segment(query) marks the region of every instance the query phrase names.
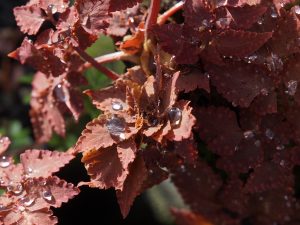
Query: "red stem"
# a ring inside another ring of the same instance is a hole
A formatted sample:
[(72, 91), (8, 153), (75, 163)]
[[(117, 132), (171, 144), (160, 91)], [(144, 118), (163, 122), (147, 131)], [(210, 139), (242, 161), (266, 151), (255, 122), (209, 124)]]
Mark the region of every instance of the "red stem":
[(108, 77), (113, 80), (115, 80), (119, 78), (119, 75), (116, 73), (103, 66), (97, 62), (94, 58), (89, 55), (83, 50), (79, 47), (74, 47), (74, 48), (81, 57), (88, 62), (97, 69)]
[(181, 1), (177, 3), (172, 7), (166, 11), (160, 16), (159, 15), (157, 23), (160, 25), (165, 24), (168, 19), (169, 18), (173, 15), (178, 11), (182, 9), (184, 4), (184, 3), (185, 2)]
[[(117, 52), (115, 52), (104, 55), (94, 58), (95, 62), (96, 60), (98, 64), (102, 64), (111, 62), (123, 60), (123, 61), (127, 61), (138, 64), (139, 62), (137, 57), (132, 55), (129, 55), (121, 51)], [(84, 65), (84, 69), (86, 69), (92, 66), (90, 62), (86, 62)]]
[(149, 28), (157, 23), (157, 20), (160, 8), (160, 4), (161, 0), (152, 0), (151, 3), (149, 10), (149, 14), (146, 21), (145, 28), (145, 34), (146, 40), (148, 35), (147, 35)]

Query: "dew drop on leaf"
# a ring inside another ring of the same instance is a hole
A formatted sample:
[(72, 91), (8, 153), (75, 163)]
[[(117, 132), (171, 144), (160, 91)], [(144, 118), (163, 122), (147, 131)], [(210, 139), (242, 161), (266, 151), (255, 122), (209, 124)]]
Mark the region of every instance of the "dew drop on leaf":
[(22, 193), (23, 192), (23, 188), (22, 184), (18, 182), (12, 182), (14, 181), (10, 182), (8, 186), (7, 185), (7, 190), (8, 192), (12, 192), (13, 194), (18, 195)]
[(276, 146), (276, 150), (280, 151), (285, 149), (285, 146), (281, 144), (281, 145)]
[(272, 130), (268, 128), (267, 130), (266, 128), (265, 134), (268, 139), (272, 140), (274, 138), (274, 134)]
[(58, 100), (62, 102), (65, 102), (66, 101), (66, 97), (64, 93), (62, 84), (57, 84), (59, 85), (56, 85), (54, 89), (54, 93)]
[(0, 159), (0, 166), (1, 168), (5, 168), (9, 166), (10, 165), (10, 161), (9, 160), (6, 156), (2, 156)]
[(35, 200), (35, 198), (27, 196), (23, 197), (22, 197), (20, 201), (22, 205), (24, 205), (26, 207), (32, 206), (34, 204)]
[(261, 144), (260, 140), (256, 140), (254, 143), (255, 146), (259, 148), (261, 145)]
[(170, 121), (172, 125), (179, 125), (181, 121), (182, 117), (182, 112), (179, 108), (175, 107), (172, 107), (168, 112), (168, 116)]
[(121, 118), (115, 117), (113, 117), (106, 122), (106, 126), (110, 134), (114, 136), (119, 137), (121, 139), (125, 139), (125, 120)]
[(272, 7), (271, 11), (272, 9), (271, 16), (273, 18), (277, 18), (278, 16), (278, 15), (274, 7)]
[(112, 104), (112, 109), (116, 111), (118, 111), (123, 110), (123, 106), (122, 103), (121, 103), (117, 101), (113, 101)]
[(53, 196), (50, 190), (43, 190), (42, 193), (42, 197), (47, 201), (52, 201), (53, 200)]
[(18, 206), (18, 210), (22, 212), (26, 211), (25, 210), (25, 207), (23, 206)]
[(0, 204), (0, 212), (7, 210), (7, 207), (2, 204)]
[(262, 88), (264, 89), (261, 89), (260, 93), (265, 96), (268, 96), (269, 93), (267, 89), (266, 88)]
[(247, 130), (249, 131), (245, 131), (243, 134), (245, 139), (250, 140), (248, 139), (254, 138), (254, 132), (251, 130)]
[(300, 6), (296, 5), (295, 7), (294, 5), (294, 10), (297, 15), (300, 15)]
[(228, 18), (221, 18), (217, 20), (216, 23), (217, 26), (224, 29), (228, 26), (229, 26), (230, 22), (230, 19)]
[(262, 18), (258, 20), (257, 23), (258, 25), (262, 25), (263, 23), (263, 19)]
[(290, 80), (289, 82), (288, 80), (287, 87), (287, 91), (286, 89), (285, 93), (290, 95), (292, 96), (295, 95), (296, 91), (297, 91), (298, 81), (294, 80)]
[(54, 14), (57, 12), (57, 7), (55, 5), (52, 4), (48, 5), (47, 10), (47, 11), (53, 15)]

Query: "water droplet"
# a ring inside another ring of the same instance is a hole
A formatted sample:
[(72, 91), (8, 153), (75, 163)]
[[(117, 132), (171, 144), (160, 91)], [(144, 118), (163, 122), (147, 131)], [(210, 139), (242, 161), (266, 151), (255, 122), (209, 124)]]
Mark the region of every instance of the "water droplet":
[(18, 195), (22, 193), (23, 192), (23, 188), (22, 184), (18, 182), (12, 182), (14, 181), (10, 182), (8, 186), (7, 185), (7, 190), (8, 192), (12, 192), (13, 194)]
[(31, 198), (27, 196), (23, 197), (22, 197), (20, 201), (21, 203), (22, 204), (26, 207), (32, 206), (34, 204), (35, 200), (35, 198)]
[(294, 10), (297, 15), (300, 15), (300, 8), (297, 4), (295, 7), (294, 5)]
[(0, 167), (5, 168), (9, 166), (10, 165), (10, 161), (6, 156), (2, 156), (0, 159)]
[(284, 167), (285, 163), (285, 161), (283, 160), (280, 161), (280, 166)]
[(236, 151), (240, 150), (239, 149), (239, 146), (237, 144), (234, 149)]
[(29, 167), (28, 166), (27, 173), (32, 173), (33, 171), (33, 169)]
[(123, 106), (121, 102), (115, 101), (113, 101), (112, 104), (112, 109), (116, 111), (118, 111), (123, 110)]
[(261, 89), (260, 93), (265, 96), (268, 96), (269, 94), (268, 90), (266, 88), (262, 88), (264, 89)]
[(110, 134), (114, 136), (119, 137), (121, 139), (125, 138), (125, 128), (126, 124), (124, 119), (123, 118), (115, 117), (115, 116), (113, 117), (107, 121), (106, 126)]
[(266, 129), (265, 133), (266, 137), (270, 139), (271, 141), (274, 137), (274, 134), (272, 130), (268, 128), (269, 129)]
[(280, 151), (285, 149), (285, 146), (281, 144), (281, 145), (276, 146), (276, 150), (279, 150)]
[(23, 206), (18, 206), (18, 210), (22, 212), (26, 211), (25, 210), (25, 207)]
[(278, 16), (278, 15), (275, 8), (273, 6), (271, 9), (271, 18), (277, 18)]
[(47, 201), (52, 201), (53, 200), (53, 196), (50, 190), (43, 190), (42, 195), (43, 198)]
[(186, 169), (184, 165), (181, 165), (180, 168), (181, 172), (186, 172)]
[(283, 69), (283, 61), (275, 54), (271, 53), (271, 56), (266, 59), (266, 64), (268, 69), (273, 72), (280, 71)]
[(260, 140), (256, 140), (254, 143), (255, 146), (259, 148), (261, 145), (261, 141)]
[(253, 131), (251, 130), (247, 130), (249, 131), (245, 131), (244, 134), (243, 132), (244, 138), (249, 140), (250, 139), (255, 137), (253, 136), (255, 136)]
[(7, 207), (2, 204), (0, 204), (0, 212), (7, 210)]
[(230, 19), (228, 18), (221, 18), (217, 20), (216, 23), (217, 26), (224, 29), (228, 26), (229, 26), (230, 22)]
[(248, 63), (250, 63), (255, 62), (258, 57), (257, 55), (250, 55), (252, 56), (246, 57)]
[(179, 108), (175, 107), (172, 107), (168, 112), (168, 116), (170, 121), (172, 125), (179, 125), (181, 121), (182, 117), (182, 112)]
[(216, 2), (216, 6), (219, 7), (224, 6), (228, 4), (228, 0), (217, 0)]
[(47, 10), (49, 13), (54, 14), (58, 11), (56, 6), (52, 4), (50, 4), (49, 6), (48, 4)]
[(64, 93), (62, 84), (57, 84), (59, 85), (56, 85), (54, 89), (54, 93), (58, 100), (62, 102), (65, 102), (66, 100), (66, 98), (65, 93)]
[(285, 93), (290, 95), (292, 96), (295, 95), (296, 91), (297, 91), (298, 81), (294, 80), (290, 80), (289, 82), (288, 80), (287, 87), (287, 91), (286, 89)]
[(257, 22), (258, 25), (262, 25), (263, 23), (263, 19), (261, 17)]

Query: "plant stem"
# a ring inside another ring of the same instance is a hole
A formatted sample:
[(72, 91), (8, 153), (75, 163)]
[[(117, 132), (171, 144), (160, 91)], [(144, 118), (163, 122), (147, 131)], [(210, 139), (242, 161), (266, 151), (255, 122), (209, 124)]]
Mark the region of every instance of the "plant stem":
[(145, 37), (147, 40), (148, 36), (147, 33), (151, 26), (155, 25), (157, 22), (157, 20), (160, 8), (160, 4), (161, 0), (151, 0), (151, 4), (149, 9), (149, 13), (146, 21), (145, 28)]
[[(137, 64), (139, 64), (139, 60), (137, 56), (127, 54), (121, 51), (117, 52), (111, 53), (94, 58), (97, 63), (101, 64), (117, 61), (123, 60), (121, 61), (128, 61)], [(84, 69), (86, 69), (92, 66), (93, 65), (89, 62), (86, 62), (84, 65)]]
[(83, 50), (79, 47), (74, 47), (74, 48), (81, 57), (97, 69), (108, 77), (113, 80), (115, 80), (119, 78), (119, 75), (116, 73), (110, 70), (99, 63), (92, 57), (89, 55)]
[(184, 3), (185, 2), (181, 1), (177, 3), (172, 7), (166, 11), (161, 15), (158, 18), (157, 23), (160, 25), (164, 24), (168, 19), (169, 18), (173, 15), (178, 11), (182, 9), (184, 4)]

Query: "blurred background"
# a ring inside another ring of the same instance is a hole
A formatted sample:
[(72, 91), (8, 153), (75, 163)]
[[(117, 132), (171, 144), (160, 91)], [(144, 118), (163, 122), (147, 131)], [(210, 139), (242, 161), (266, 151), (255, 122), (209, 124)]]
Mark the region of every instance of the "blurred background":
[[(39, 146), (35, 145), (29, 117), (31, 85), (32, 78), (35, 71), (7, 57), (8, 53), (16, 49), (21, 43), (24, 37), (16, 25), (13, 13), (13, 7), (27, 3), (23, 0), (2, 0), (0, 3), (0, 134), (7, 136), (13, 141), (7, 153), (16, 157), (26, 149), (39, 148), (64, 151), (75, 144), (78, 137), (88, 121), (95, 117), (100, 113), (91, 104), (88, 98), (85, 99), (85, 111), (77, 124), (73, 120), (67, 121), (67, 134), (65, 139), (55, 135), (47, 145)], [(151, 189), (144, 194), (137, 198), (128, 217), (123, 221), (117, 202), (115, 194), (113, 190), (109, 190), (105, 191), (96, 189), (85, 188), (81, 188), (81, 193), (67, 204), (65, 204), (60, 208), (54, 210), (54, 214), (58, 217), (60, 225), (75, 225), (118, 224), (123, 225), (127, 224), (136, 225), (140, 224), (147, 225), (169, 225), (174, 224), (169, 212), (169, 206), (176, 206), (181, 207), (183, 204), (174, 187), (167, 181), (162, 184)], [(68, 181), (76, 184), (80, 181), (88, 179), (86, 172), (78, 157), (58, 173), (58, 176)], [(115, 51), (113, 41), (108, 37), (102, 36), (93, 46), (88, 49), (88, 53), (94, 57)], [(89, 88), (96, 89), (107, 86), (111, 81), (94, 69), (87, 70), (85, 75), (89, 83)], [(125, 71), (125, 66), (121, 61), (107, 65), (112, 69), (118, 73)]]

